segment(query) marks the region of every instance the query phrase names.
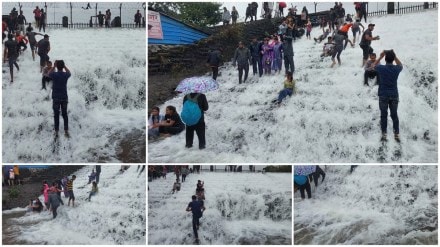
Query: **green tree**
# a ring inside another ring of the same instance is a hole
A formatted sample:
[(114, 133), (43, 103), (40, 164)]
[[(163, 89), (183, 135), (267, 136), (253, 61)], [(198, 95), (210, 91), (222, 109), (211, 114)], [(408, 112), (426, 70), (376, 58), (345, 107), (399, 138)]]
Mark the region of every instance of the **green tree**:
[(181, 6), (180, 11), (181, 12), (180, 19), (187, 23), (197, 25), (203, 27), (205, 27), (218, 24), (221, 20), (220, 6), (222, 5), (221, 3), (207, 2), (195, 2), (191, 3), (185, 3)]
[(185, 4), (181, 2), (148, 2), (148, 6), (149, 10), (151, 8), (155, 10), (156, 11), (158, 11), (170, 16), (177, 18), (179, 17), (180, 9), (182, 4)]
[(221, 20), (221, 14), (220, 9), (221, 3), (207, 2), (149, 2), (148, 7), (165, 14), (178, 19), (185, 23), (194, 25), (202, 27), (205, 27), (218, 24)]

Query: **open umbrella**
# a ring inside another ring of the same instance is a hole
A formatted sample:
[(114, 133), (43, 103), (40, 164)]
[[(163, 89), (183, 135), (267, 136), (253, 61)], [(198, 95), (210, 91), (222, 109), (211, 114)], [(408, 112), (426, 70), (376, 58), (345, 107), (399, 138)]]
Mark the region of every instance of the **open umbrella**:
[(298, 166), (294, 166), (294, 175), (299, 175), (306, 176), (310, 174), (315, 172), (316, 170), (316, 165), (300, 165)]
[(190, 93), (204, 93), (218, 89), (219, 85), (216, 80), (215, 81), (212, 77), (208, 77), (204, 76), (206, 77), (193, 77), (187, 78), (183, 80), (180, 82), (175, 90), (176, 91), (187, 94)]
[(279, 7), (284, 8), (287, 6), (286, 2), (279, 2)]

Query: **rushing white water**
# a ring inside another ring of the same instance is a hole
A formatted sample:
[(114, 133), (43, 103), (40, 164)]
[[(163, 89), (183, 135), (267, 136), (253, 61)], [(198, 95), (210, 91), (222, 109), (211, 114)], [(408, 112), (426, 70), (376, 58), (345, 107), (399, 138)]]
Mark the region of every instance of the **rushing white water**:
[[(110, 245), (117, 244), (146, 244), (146, 201), (146, 181), (145, 172), (138, 176), (137, 166), (132, 166), (123, 173), (119, 173), (120, 166), (102, 166), (102, 171), (98, 187), (100, 192), (91, 198), (91, 202), (85, 201), (88, 197), (88, 193), (91, 189), (91, 185), (87, 185), (88, 177), (95, 166), (88, 166), (75, 173), (77, 177), (74, 183), (74, 191), (76, 199), (74, 207), (67, 207), (68, 199), (61, 195), (65, 205), (58, 208), (58, 215), (56, 219), (52, 219), (52, 214), (47, 211), (40, 213), (29, 213), (22, 217), (9, 219), (8, 227), (3, 229), (3, 237), (8, 239), (8, 243), (61, 245), (104, 244)], [(3, 212), (3, 215), (13, 213), (21, 209), (16, 209)], [(44, 201), (43, 195), (39, 200)]]
[[(49, 30), (51, 49), (49, 55), (52, 62), (63, 59), (70, 70), (72, 75), (67, 84), (69, 102), (68, 107), (69, 127), (71, 139), (60, 136), (58, 145), (53, 145), (53, 113), (51, 100), (44, 100), (49, 93), (41, 88), (41, 77), (39, 65), (39, 55), (33, 62), (29, 48), (19, 58), (20, 71), (15, 73), (14, 83), (10, 84), (9, 69), (4, 67), (3, 80), (2, 114), (3, 118), (3, 162), (118, 162), (117, 152), (121, 139), (135, 130), (145, 133), (145, 88), (146, 84), (145, 73), (145, 45), (146, 39), (145, 30), (123, 29), (88, 29), (86, 30)], [(63, 131), (63, 120), (60, 115), (60, 130)]]
[[(388, 131), (390, 140), (384, 149), (380, 148), (380, 113), (378, 104), (377, 87), (372, 85), (375, 81), (370, 81), (370, 87), (363, 86), (362, 50), (358, 47), (359, 37), (355, 48), (348, 47), (341, 54), (342, 66), (330, 69), (331, 59), (326, 57), (322, 63), (319, 58), (323, 45), (303, 38), (293, 43), (295, 54), (294, 60), (296, 68), (294, 76), (298, 93), (284, 101), (279, 109), (271, 103), (278, 95), (283, 86), (283, 75), (265, 76), (259, 79), (252, 75), (251, 67), (249, 82), (238, 86), (238, 71), (229, 64), (220, 69), (221, 75), (217, 78), (220, 85), (219, 90), (206, 93), (210, 109), (205, 113), (207, 146), (202, 152), (197, 149), (185, 149), (185, 133), (161, 141), (149, 144), (149, 161), (154, 163), (179, 162), (358, 162), (438, 162), (438, 10), (419, 13), (368, 18), (371, 22), (376, 24), (373, 35), (380, 35), (380, 39), (371, 43), (378, 56), (382, 50), (393, 49), (403, 64), (404, 68), (399, 77), (398, 84), (400, 99), (398, 111), (400, 122), (402, 144), (398, 145), (392, 138), (391, 121), (388, 117)], [(174, 105), (181, 112), (183, 95), (165, 102), (160, 111), (164, 113), (166, 105)], [(321, 33), (320, 28), (313, 28), (311, 36), (318, 37)], [(352, 39), (351, 30), (348, 36)]]
[(372, 244), (385, 244), (389, 245), (398, 244), (406, 245), (421, 244), (438, 244), (438, 167), (425, 165), (397, 166), (376, 166), (360, 165), (349, 175), (350, 166), (327, 166), (325, 181), (314, 190), (312, 185), (312, 199), (301, 200), (299, 190), (294, 197), (294, 238), (295, 244), (349, 244), (353, 245)]
[(267, 244), (291, 244), (292, 223), (291, 188), (291, 174), (262, 173), (246, 173), (203, 172), (199, 174), (190, 174), (182, 185), (181, 191), (175, 194), (171, 194), (172, 186), (175, 180), (175, 176), (169, 173), (166, 180), (162, 178), (148, 183), (149, 188), (148, 199), (149, 210), (148, 214), (148, 244), (178, 245), (185, 244), (193, 244), (194, 241), (191, 212), (184, 211), (191, 200), (191, 196), (195, 194), (197, 180), (203, 180), (205, 184), (205, 204), (206, 210), (200, 220), (201, 224), (198, 232), (201, 244), (252, 244), (256, 245)]

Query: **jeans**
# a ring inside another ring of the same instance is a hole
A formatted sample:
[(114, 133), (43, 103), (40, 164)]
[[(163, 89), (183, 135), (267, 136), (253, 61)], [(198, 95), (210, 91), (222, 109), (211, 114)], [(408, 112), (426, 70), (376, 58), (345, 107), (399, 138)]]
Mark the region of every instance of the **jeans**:
[(387, 133), (387, 124), (388, 108), (390, 109), (390, 113), (393, 123), (393, 128), (394, 134), (399, 134), (399, 121), (397, 113), (399, 98), (397, 97), (391, 97), (379, 96), (379, 106), (381, 114), (381, 119), (380, 121), (382, 133)]
[(54, 220), (57, 216), (57, 208), (60, 206), (53, 207), (55, 206), (52, 207), (53, 218)]
[(305, 184), (299, 186), (301, 197), (303, 199), (305, 199), (305, 189), (307, 192), (308, 197), (310, 200), (311, 196), (311, 186), (308, 180)]
[(96, 183), (98, 184), (99, 183), (100, 173), (99, 171), (96, 175)]
[(373, 53), (373, 47), (372, 49), (370, 45), (362, 44), (361, 43), (360, 47), (363, 51), (363, 59), (366, 60), (367, 60), (370, 54)]
[(283, 99), (284, 99), (288, 96), (291, 96), (293, 91), (291, 90), (293, 89), (288, 88), (284, 88), (286, 89), (281, 90), (279, 94), (278, 101), (278, 103), (281, 103)]
[(211, 66), (213, 75), (212, 77), (215, 81), (217, 79), (218, 73), (218, 67), (214, 66)]
[(68, 129), (68, 125), (67, 106), (68, 102), (67, 100), (63, 100), (53, 99), (54, 120), (55, 126), (54, 128), (56, 132), (57, 131), (59, 130), (59, 123), (60, 107), (61, 109), (62, 115), (64, 123), (64, 130), (67, 131)]
[(293, 57), (293, 55), (285, 55), (284, 58), (285, 68), (286, 74), (289, 71), (293, 73), (295, 70), (294, 62)]
[(46, 25), (45, 21), (43, 22), (44, 21), (40, 21), (39, 28), (39, 32), (41, 32), (42, 27), (43, 29), (44, 34), (45, 32)]
[(13, 67), (14, 65), (17, 69), (18, 71), (19, 67), (16, 61), (18, 57), (18, 55), (13, 55), (15, 56), (9, 56), (8, 60), (11, 76), (13, 73)]
[(248, 76), (249, 69), (249, 65), (248, 64), (246, 65), (238, 65), (239, 75), (239, 84), (243, 83), (242, 82), (243, 71), (243, 69), (245, 73), (244, 77), (244, 81), (243, 82), (245, 82), (247, 80)]
[(96, 194), (96, 192), (92, 192), (92, 190), (89, 194), (89, 196), (88, 200), (90, 201), (92, 196)]
[(171, 126), (160, 126), (159, 129), (159, 133), (161, 133), (175, 135), (180, 133), (186, 128), (182, 125), (180, 126), (175, 127)]
[(49, 82), (53, 80), (49, 77), (45, 76), (44, 76), (42, 78), (42, 89), (46, 89), (46, 82)]
[(159, 130), (159, 128), (150, 128), (152, 129), (148, 129), (148, 138), (152, 137), (150, 138), (158, 137), (160, 135)]
[(204, 120), (200, 121), (196, 125), (190, 126), (186, 126), (186, 147), (192, 147), (193, 143), (194, 135), (194, 130), (196, 133), (198, 138), (199, 144), (199, 148), (201, 149), (205, 148), (206, 144), (205, 135), (205, 124)]
[(369, 70), (365, 71), (364, 76), (364, 84), (367, 85), (368, 85), (368, 79), (371, 78), (369, 79), (374, 79), (376, 76), (376, 84), (379, 84), (380, 82), (380, 78), (377, 73), (377, 72), (373, 70), (374, 71), (367, 71)]
[(336, 57), (338, 61), (338, 64), (341, 64), (340, 56), (343, 50), (343, 47), (336, 47), (334, 52), (332, 56), (332, 60), (333, 62), (335, 57)]
[(199, 217), (194, 215), (193, 216), (192, 223), (193, 227), (194, 235), (196, 239), (198, 239), (198, 235), (197, 228), (198, 227), (200, 223), (199, 222)]
[(258, 73), (260, 77), (263, 75), (263, 70), (262, 65), (261, 58), (252, 58), (253, 74), (254, 75), (256, 75)]

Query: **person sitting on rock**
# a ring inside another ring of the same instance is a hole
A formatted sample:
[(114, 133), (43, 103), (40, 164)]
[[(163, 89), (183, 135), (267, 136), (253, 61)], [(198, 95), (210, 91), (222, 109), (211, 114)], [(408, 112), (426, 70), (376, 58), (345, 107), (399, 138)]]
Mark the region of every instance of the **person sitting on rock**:
[(175, 135), (181, 133), (185, 128), (185, 126), (176, 110), (177, 109), (173, 106), (170, 105), (166, 107), (166, 114), (163, 121), (159, 123), (153, 125), (154, 128), (159, 126), (159, 133), (166, 137), (173, 135)]

